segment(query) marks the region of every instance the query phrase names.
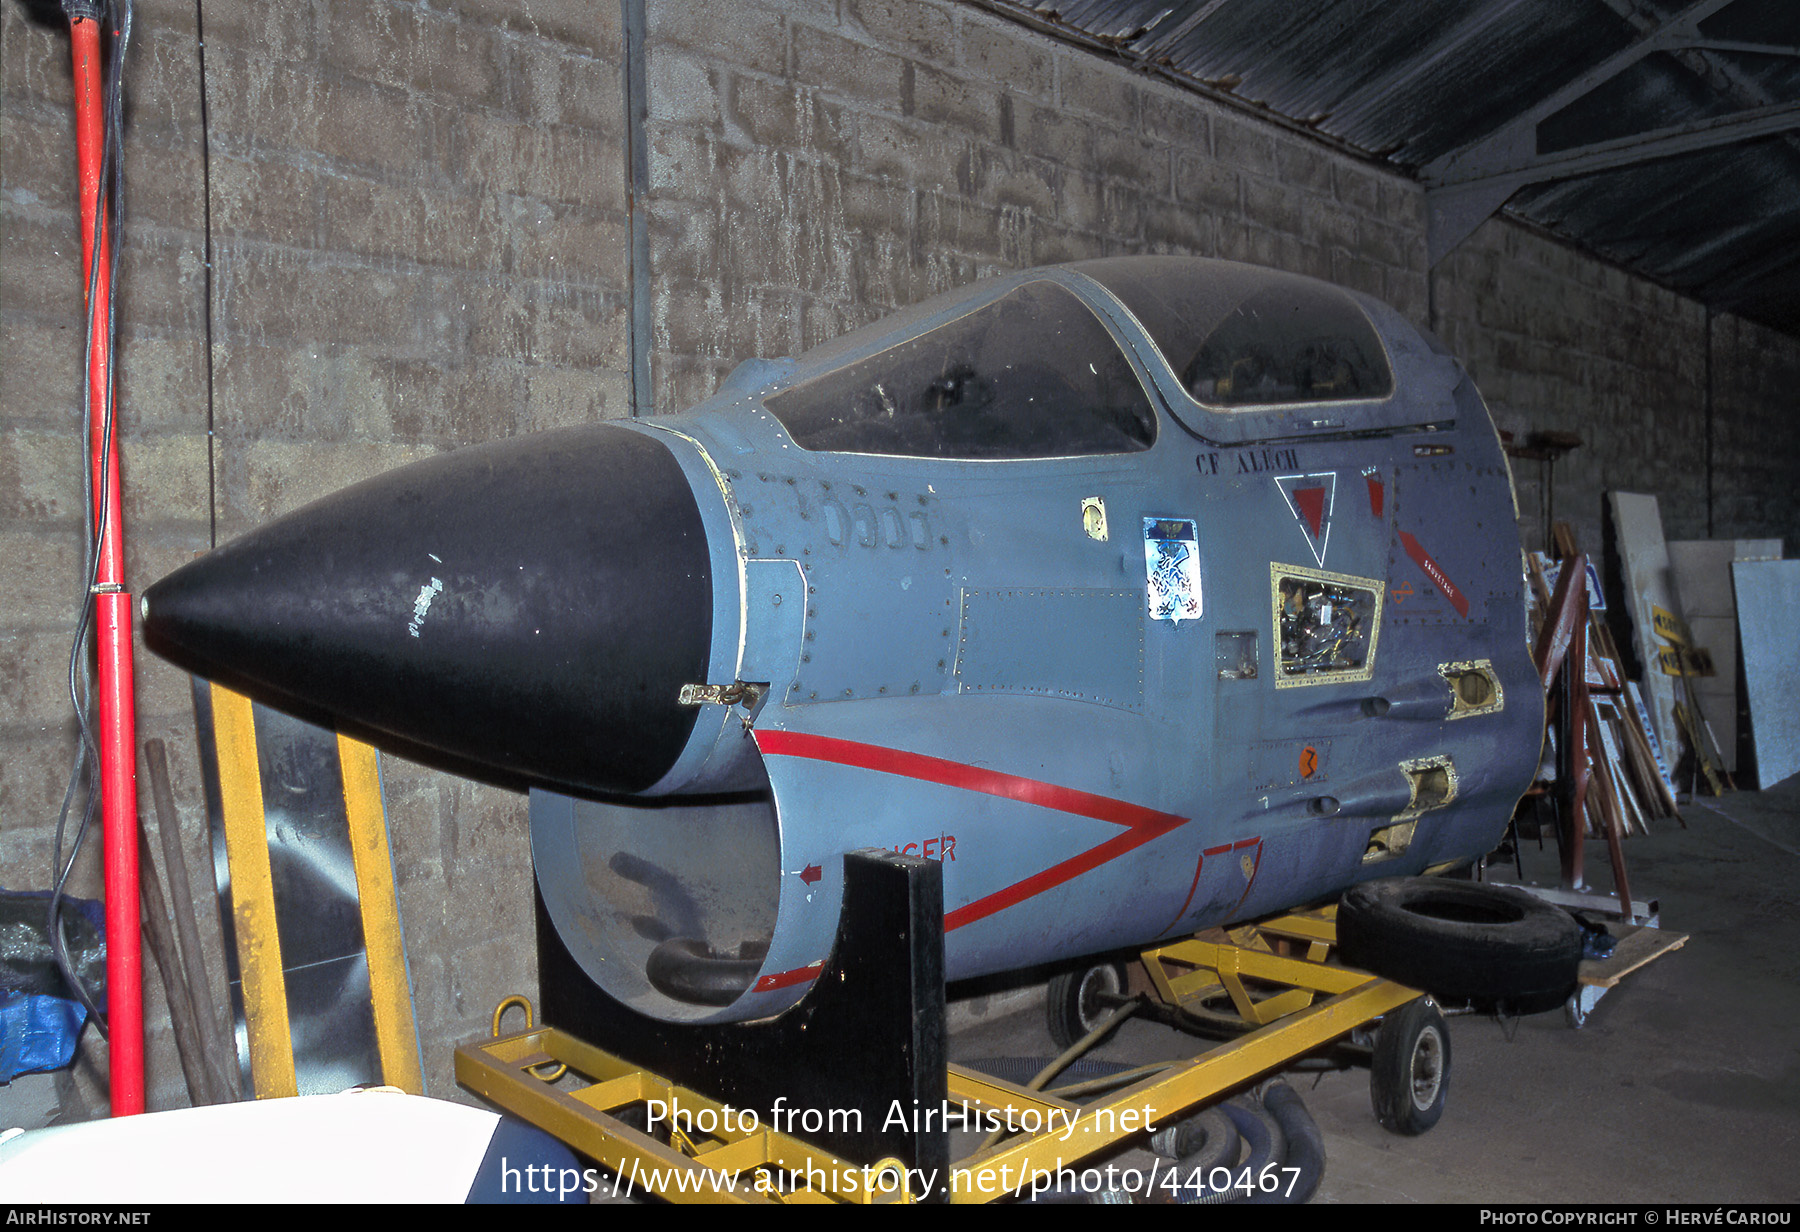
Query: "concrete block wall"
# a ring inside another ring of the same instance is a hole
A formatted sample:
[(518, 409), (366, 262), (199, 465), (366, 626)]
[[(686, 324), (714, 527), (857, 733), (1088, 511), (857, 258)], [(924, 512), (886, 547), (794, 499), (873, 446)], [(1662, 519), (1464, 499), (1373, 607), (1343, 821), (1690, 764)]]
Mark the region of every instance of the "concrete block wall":
[(1000, 270), (1123, 253), (1190, 253), (1284, 266), (1383, 296), (1423, 322), (1426, 306), (1422, 197), (1403, 179), (1278, 132), (1257, 121), (965, 5), (924, 0), (753, 1), (735, 6), (732, 32), (720, 32), (716, 7), (701, 0), (653, 0), (648, 9), (655, 405), (667, 411), (699, 401), (743, 356), (792, 353), (923, 297)]
[(1432, 323), (1444, 341), (1466, 363), (1500, 425), (1522, 441), (1532, 430), (1576, 431), (1587, 443), (1554, 464), (1553, 473), (1535, 461), (1515, 461), (1523, 540), (1534, 549), (1546, 546), (1540, 498), (1548, 481), (1550, 517), (1571, 522), (1584, 549), (1601, 550), (1603, 493), (1622, 490), (1656, 494), (1667, 538), (1786, 537), (1790, 552), (1800, 547), (1800, 510), (1787, 476), (1800, 466), (1800, 437), (1793, 420), (1800, 403), (1800, 340), (1726, 314), (1709, 315), (1701, 305), (1521, 225), (1490, 219), (1431, 273)]
[[(1406, 179), (968, 5), (942, 0), (746, 0), (728, 12), (699, 0), (646, 0), (653, 409), (673, 412), (702, 399), (741, 358), (791, 353), (974, 276), (1034, 264), (1141, 251), (1224, 256), (1317, 275), (1378, 295), (1441, 333), (1469, 365), (1506, 428), (1575, 430), (1591, 443), (1557, 468), (1556, 510), (1595, 543), (1603, 488), (1657, 491), (1672, 538), (1705, 534), (1706, 324), (1702, 308), (1521, 227), (1495, 220), (1428, 276), (1422, 193)], [(629, 349), (623, 38), (617, 0), (203, 0), (206, 116), (193, 0), (138, 0), (127, 161), (129, 216), (121, 291), (121, 378), (131, 586), (141, 588), (196, 552), (345, 484), (431, 452), (512, 433), (628, 413)], [(0, 859), (6, 885), (47, 885), (51, 826), (72, 756), (74, 730), (61, 694), (80, 552), (79, 319), (66, 38), (0, 3)], [(430, 1091), (450, 1097), (449, 1046), (481, 1033), (498, 997), (534, 986), (524, 799), (385, 758), (388, 809)], [(1712, 323), (1713, 533), (1795, 537), (1793, 400), (1800, 342), (1721, 316)], [(141, 652), (141, 729), (168, 741), (194, 868), (206, 868), (187, 680)], [(182, 1103), (179, 1073), (152, 979), (152, 1106)], [(57, 1080), (66, 1117), (101, 1106), (96, 1045), (76, 1078)], [(98, 872), (84, 864), (76, 889), (96, 895)]]
[[(204, 1), (206, 124), (202, 124), (199, 32), (190, 0), (138, 0), (128, 85), (126, 237), (120, 281), (120, 389), (130, 586), (139, 589), (210, 546), (344, 485), (439, 450), (534, 429), (628, 413), (622, 98), (618, 5), (488, 2), (451, 4)], [(0, 822), (0, 883), (27, 888), (49, 885), (53, 824), (75, 747), (65, 678), (81, 551), (80, 326), (68, 37), (0, 5), (4, 61), (0, 89)], [(383, 779), (429, 1089), (451, 1096), (450, 1045), (480, 1033), (502, 995), (536, 991), (524, 798), (385, 757)], [(138, 645), (139, 733), (166, 739), (191, 867), (211, 911), (201, 788), (187, 678)], [(159, 985), (147, 974), (151, 1107), (186, 1102)], [(58, 1079), (64, 1116), (104, 1107), (103, 1047), (90, 1030), (75, 1080)], [(99, 897), (98, 863), (83, 858), (73, 891)], [(209, 205), (212, 265), (209, 371), (206, 261)], [(221, 958), (211, 952), (214, 998), (226, 1004)]]
[(1706, 529), (1713, 538), (1785, 537), (1786, 556), (1800, 552), (1800, 434), (1795, 422), (1800, 409), (1800, 346), (1793, 337), (1729, 315), (1717, 315), (1712, 322), (1712, 517)]

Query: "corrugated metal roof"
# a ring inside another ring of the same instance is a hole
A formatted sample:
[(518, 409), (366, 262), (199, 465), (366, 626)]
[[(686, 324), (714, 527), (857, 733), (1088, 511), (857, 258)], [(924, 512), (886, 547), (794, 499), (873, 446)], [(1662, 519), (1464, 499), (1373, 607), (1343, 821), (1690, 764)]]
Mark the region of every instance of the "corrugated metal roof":
[[(1621, 66), (1535, 123), (1537, 154), (1570, 153), (1751, 111), (1787, 131), (1674, 154), (1624, 167), (1592, 169), (1515, 188), (1506, 210), (1706, 304), (1800, 334), (1800, 116), (1779, 109), (1800, 104), (1800, 55), (1779, 53), (1800, 48), (1800, 3), (1788, 0), (1187, 0), (977, 0), (987, 7), (1056, 32), (1208, 93), (1261, 109), (1436, 185), (1444, 182), (1446, 159), (1460, 154), (1455, 175), (1467, 180), (1501, 167), (1491, 138), (1588, 74)], [(1651, 36), (1662, 50), (1636, 53)]]

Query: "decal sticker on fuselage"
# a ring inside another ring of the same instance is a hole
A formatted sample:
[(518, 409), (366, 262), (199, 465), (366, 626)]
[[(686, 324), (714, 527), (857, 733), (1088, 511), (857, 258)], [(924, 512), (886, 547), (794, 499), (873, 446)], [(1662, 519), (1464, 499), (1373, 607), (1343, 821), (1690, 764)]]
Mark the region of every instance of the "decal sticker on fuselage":
[(1150, 618), (1178, 623), (1184, 619), (1198, 619), (1202, 613), (1201, 582), (1198, 563), (1196, 522), (1191, 519), (1147, 518), (1143, 520), (1145, 547), (1147, 607)]
[(1399, 535), (1403, 549), (1419, 568), (1438, 588), (1449, 601), (1461, 617), (1468, 618), (1469, 600), (1447, 576), (1439, 565), (1412, 534), (1402, 530)]

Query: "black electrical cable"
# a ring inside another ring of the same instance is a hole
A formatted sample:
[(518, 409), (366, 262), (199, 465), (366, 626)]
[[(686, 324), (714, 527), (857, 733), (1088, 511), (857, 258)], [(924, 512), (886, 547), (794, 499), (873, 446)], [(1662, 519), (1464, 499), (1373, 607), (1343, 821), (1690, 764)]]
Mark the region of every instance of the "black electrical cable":
[(206, 367), (209, 547), (217, 548), (217, 458), (215, 428), (215, 381), (214, 358), (213, 281), (214, 257), (211, 207), (212, 193), (210, 171), (210, 117), (207, 81), (205, 29), (202, 0), (194, 0), (197, 63), (198, 67), (201, 143), (203, 247), (204, 337)]
[[(115, 0), (104, 8), (112, 23), (108, 73), (102, 96), (102, 155), (90, 250), (94, 255), (89, 272), (82, 381), (83, 442), (91, 441), (94, 419), (92, 384), (89, 378), (95, 342), (94, 303), (98, 294), (100, 241), (107, 216), (112, 217), (112, 240), (108, 256), (109, 293), (105, 323), (106, 359), (103, 375), (102, 448), (98, 470), (101, 479), (96, 510), (93, 467), (83, 463), (83, 500), (86, 555), (84, 582), (71, 649), (68, 685), (80, 735), (80, 746), (57, 821), (52, 861), (56, 872), (47, 919), (51, 949), (60, 973), (106, 1037), (107, 1021), (69, 959), (59, 917), (65, 886), (92, 822), (100, 797), (98, 752), (88, 714), (91, 699), (85, 671), (102, 537), (109, 513), (110, 490), (104, 480), (110, 465), (116, 427), (115, 348), (117, 325), (116, 294), (120, 247), (119, 226), (123, 216), (122, 145), (123, 141), (122, 90), (123, 65), (131, 34), (132, 14), (130, 0)], [(88, 797), (66, 863), (62, 856), (62, 843), (77, 784), (85, 777)], [(93, 0), (64, 0), (70, 18), (99, 20), (103, 6)]]

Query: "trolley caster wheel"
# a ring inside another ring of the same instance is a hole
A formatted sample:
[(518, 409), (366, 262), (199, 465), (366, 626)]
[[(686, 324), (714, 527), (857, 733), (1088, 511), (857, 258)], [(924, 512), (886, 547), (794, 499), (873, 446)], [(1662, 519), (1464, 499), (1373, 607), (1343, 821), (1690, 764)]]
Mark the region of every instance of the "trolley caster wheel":
[(1604, 990), (1600, 988), (1583, 985), (1577, 987), (1564, 1003), (1563, 1010), (1566, 1025), (1571, 1029), (1578, 1030), (1584, 1027)]
[(1056, 976), (1048, 983), (1046, 1008), (1048, 1030), (1058, 1048), (1066, 1050), (1090, 1033), (1115, 1011), (1117, 1005), (1105, 998), (1124, 996), (1128, 983), (1125, 966), (1118, 962), (1106, 962)]
[(1444, 1016), (1430, 997), (1421, 997), (1388, 1014), (1380, 1024), (1371, 1065), (1371, 1097), (1376, 1119), (1387, 1131), (1415, 1137), (1436, 1125), (1445, 1107), (1451, 1060), (1449, 1033)]

